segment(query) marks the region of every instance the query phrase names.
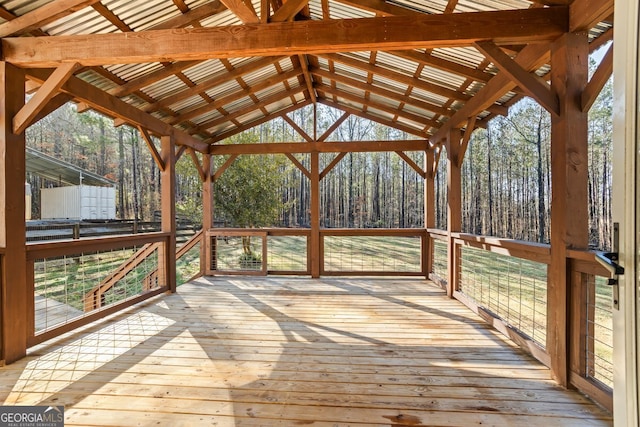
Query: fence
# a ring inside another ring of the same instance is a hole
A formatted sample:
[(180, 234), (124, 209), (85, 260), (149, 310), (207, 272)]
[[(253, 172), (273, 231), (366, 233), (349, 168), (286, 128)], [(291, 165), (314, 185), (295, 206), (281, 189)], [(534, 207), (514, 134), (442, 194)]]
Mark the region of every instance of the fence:
[(151, 233), (142, 235), (106, 237), (58, 242), (33, 243), (26, 246), (33, 297), (30, 304), (28, 344), (33, 345), (100, 318), (121, 309), (168, 290), (164, 252), (169, 242), (169, 233)]
[[(550, 260), (550, 246), (533, 243), (456, 233), (452, 233), (450, 237), (442, 230), (429, 230), (428, 235), (431, 252), (429, 278), (446, 285), (449, 277), (449, 261), (453, 262), (452, 268), (455, 281), (451, 286), (453, 296), (465, 304), (539, 360), (549, 366), (549, 357), (546, 351), (547, 341), (547, 271)], [(606, 283), (610, 273), (595, 261), (595, 252), (583, 251), (569, 251), (571, 279), (571, 346), (569, 351), (571, 367), (570, 383), (611, 410), (612, 406), (613, 365), (612, 316), (612, 290)]]

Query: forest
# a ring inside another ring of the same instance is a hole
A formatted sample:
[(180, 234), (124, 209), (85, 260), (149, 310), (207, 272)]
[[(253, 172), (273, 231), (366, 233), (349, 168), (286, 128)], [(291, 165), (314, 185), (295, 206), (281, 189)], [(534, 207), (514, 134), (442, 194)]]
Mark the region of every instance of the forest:
[[(485, 129), (478, 129), (472, 135), (462, 168), (463, 204), (463, 232), (547, 243), (549, 239), (551, 187), (550, 182), (550, 118), (547, 112), (531, 100), (525, 99), (511, 109), (510, 114), (490, 121)], [(27, 129), (27, 146), (99, 174), (116, 182), (116, 212), (119, 219), (151, 220), (159, 207), (160, 175), (145, 143), (136, 129), (123, 125), (115, 128), (112, 120), (90, 111), (78, 113), (74, 104), (67, 104)], [(321, 181), (321, 226), (353, 228), (384, 227), (424, 227), (424, 185), (422, 177), (396, 153), (385, 153), (351, 153), (337, 159), (335, 154), (325, 153), (320, 154), (320, 170), (335, 164)], [(216, 220), (230, 226), (309, 227), (309, 182), (305, 175), (284, 155), (266, 156), (239, 156), (216, 182)], [(610, 80), (589, 112), (589, 179), (590, 247), (600, 249), (608, 249), (611, 225), (612, 82)], [(189, 155), (184, 154), (177, 163), (176, 194), (177, 211), (197, 223), (201, 220), (201, 182)], [(330, 137), (330, 141), (393, 140), (412, 138), (402, 132), (350, 115)], [(303, 141), (302, 136), (285, 120), (277, 119), (231, 138), (224, 143), (287, 142)], [(318, 127), (315, 133), (320, 135), (342, 116), (342, 112), (318, 104), (317, 111), (307, 107), (290, 114), (289, 118), (310, 135), (314, 135), (313, 120), (316, 114)], [(436, 179), (436, 226), (446, 229), (446, 152), (441, 152)], [(39, 189), (59, 185), (28, 173), (27, 180), (33, 188), (32, 218), (39, 218)], [(405, 153), (418, 165), (424, 165), (424, 152)], [(262, 211), (256, 200), (267, 193), (270, 198)], [(296, 155), (296, 160), (308, 167), (310, 155)], [(219, 167), (228, 159), (216, 155), (214, 167)], [(239, 187), (246, 188), (246, 192), (238, 192)]]

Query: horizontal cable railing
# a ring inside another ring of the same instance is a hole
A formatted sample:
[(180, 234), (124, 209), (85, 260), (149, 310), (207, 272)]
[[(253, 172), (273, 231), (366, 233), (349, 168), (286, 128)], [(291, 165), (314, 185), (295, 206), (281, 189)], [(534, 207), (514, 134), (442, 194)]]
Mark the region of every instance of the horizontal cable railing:
[(424, 275), (422, 258), (423, 241), (426, 237), (423, 229), (326, 229), (320, 231), (322, 260), (321, 264), (321, 274), (330, 275)]
[(430, 230), (428, 231), (431, 242), (431, 270), (429, 276), (430, 279), (442, 286), (446, 286), (448, 278), (448, 245), (446, 232), (442, 232), (441, 230)]
[(109, 237), (33, 244), (27, 245), (28, 262), (32, 272), (33, 299), (31, 307), (29, 344), (33, 345), (105, 316), (120, 309), (167, 290), (162, 260), (169, 237), (169, 233), (154, 233), (142, 235)]

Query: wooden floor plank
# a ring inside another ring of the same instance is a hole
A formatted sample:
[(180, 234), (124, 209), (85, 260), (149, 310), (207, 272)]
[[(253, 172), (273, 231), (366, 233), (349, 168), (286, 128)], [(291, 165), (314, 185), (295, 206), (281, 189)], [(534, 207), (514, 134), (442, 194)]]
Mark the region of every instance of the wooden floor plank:
[(177, 294), (158, 297), (60, 339), (35, 347), (26, 359), (0, 369), (0, 402), (6, 404), (64, 404), (66, 425), (127, 426), (133, 425), (210, 426), (471, 426), (475, 425), (578, 426), (611, 426), (611, 416), (577, 393), (561, 389), (550, 378), (548, 369), (527, 355), (455, 300), (447, 299), (438, 287), (421, 279), (328, 279), (223, 277), (201, 279), (180, 287)]

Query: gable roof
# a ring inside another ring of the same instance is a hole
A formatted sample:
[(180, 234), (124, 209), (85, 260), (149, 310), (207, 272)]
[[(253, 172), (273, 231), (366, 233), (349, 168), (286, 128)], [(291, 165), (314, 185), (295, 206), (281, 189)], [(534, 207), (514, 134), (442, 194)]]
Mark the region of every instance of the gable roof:
[(42, 83), (53, 74), (47, 68), (66, 62), (77, 62), (80, 66), (61, 88), (66, 95), (114, 117), (159, 134), (172, 127), (179, 131), (178, 141), (202, 151), (236, 133), (311, 104), (324, 104), (401, 130), (417, 138), (439, 142), (451, 127), (466, 127), (469, 116), (474, 118), (473, 126), (483, 126), (493, 116), (500, 115), (525, 95), (531, 95), (532, 88), (514, 80), (504, 67), (515, 66), (515, 72), (532, 73), (534, 94), (546, 98), (544, 86), (537, 86), (549, 72), (549, 42), (565, 31), (588, 30), (593, 48), (611, 39), (613, 1), (576, 0), (393, 0), (289, 0), (283, 4), (278, 0), (101, 0), (0, 0), (0, 16), (7, 21), (0, 25), (4, 59), (26, 68), (30, 78)]

